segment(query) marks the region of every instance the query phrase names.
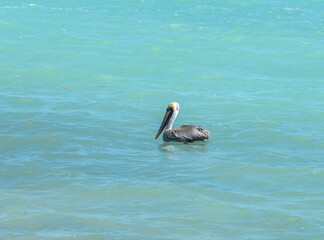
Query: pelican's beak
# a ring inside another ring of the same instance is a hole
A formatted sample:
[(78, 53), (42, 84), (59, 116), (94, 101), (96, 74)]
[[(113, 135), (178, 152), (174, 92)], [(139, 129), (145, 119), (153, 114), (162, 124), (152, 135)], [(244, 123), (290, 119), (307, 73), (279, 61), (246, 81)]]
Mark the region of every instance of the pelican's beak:
[(155, 138), (157, 140), (159, 136), (163, 130), (167, 125), (173, 113), (173, 109), (172, 107), (168, 107), (166, 111), (165, 115), (159, 130)]

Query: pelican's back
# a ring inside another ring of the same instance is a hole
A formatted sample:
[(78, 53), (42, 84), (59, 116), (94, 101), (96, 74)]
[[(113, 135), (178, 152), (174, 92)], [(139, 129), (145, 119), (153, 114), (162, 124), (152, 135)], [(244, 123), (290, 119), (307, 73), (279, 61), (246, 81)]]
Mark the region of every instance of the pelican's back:
[(166, 129), (163, 135), (163, 140), (167, 142), (171, 141), (186, 142), (202, 141), (209, 138), (209, 131), (208, 131), (204, 129), (199, 126), (189, 125), (183, 125), (181, 126), (173, 129), (167, 130)]

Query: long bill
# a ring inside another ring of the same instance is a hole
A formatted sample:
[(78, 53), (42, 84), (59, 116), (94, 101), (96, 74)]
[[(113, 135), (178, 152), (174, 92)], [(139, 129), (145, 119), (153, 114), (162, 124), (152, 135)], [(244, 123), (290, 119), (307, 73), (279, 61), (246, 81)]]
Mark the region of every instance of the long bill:
[(161, 125), (159, 130), (155, 138), (157, 140), (159, 136), (163, 130), (167, 125), (172, 115), (173, 111), (173, 109), (171, 108), (167, 108), (166, 112)]

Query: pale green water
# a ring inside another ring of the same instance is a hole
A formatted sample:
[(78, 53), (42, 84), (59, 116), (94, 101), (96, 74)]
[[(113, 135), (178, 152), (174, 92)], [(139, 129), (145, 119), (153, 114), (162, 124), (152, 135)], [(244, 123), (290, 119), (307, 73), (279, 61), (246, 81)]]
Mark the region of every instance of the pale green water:
[[(0, 5), (0, 239), (295, 239), (324, 239), (324, 105), (323, 67), (324, 59), (324, 2), (315, 0), (303, 1), (106, 1), (21, 1), (3, 0)], [(212, 138), (204, 143), (184, 144), (163, 144), (161, 139), (154, 140), (168, 102), (179, 101), (181, 109), (175, 125), (198, 124), (209, 130)]]

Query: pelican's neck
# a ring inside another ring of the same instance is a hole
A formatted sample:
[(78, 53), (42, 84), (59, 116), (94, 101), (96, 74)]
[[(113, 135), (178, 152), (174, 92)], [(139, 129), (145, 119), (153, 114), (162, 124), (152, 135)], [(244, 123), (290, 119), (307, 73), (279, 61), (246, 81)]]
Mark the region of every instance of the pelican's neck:
[(174, 111), (166, 127), (166, 130), (168, 130), (172, 129), (173, 124), (178, 114), (179, 110), (178, 109)]

